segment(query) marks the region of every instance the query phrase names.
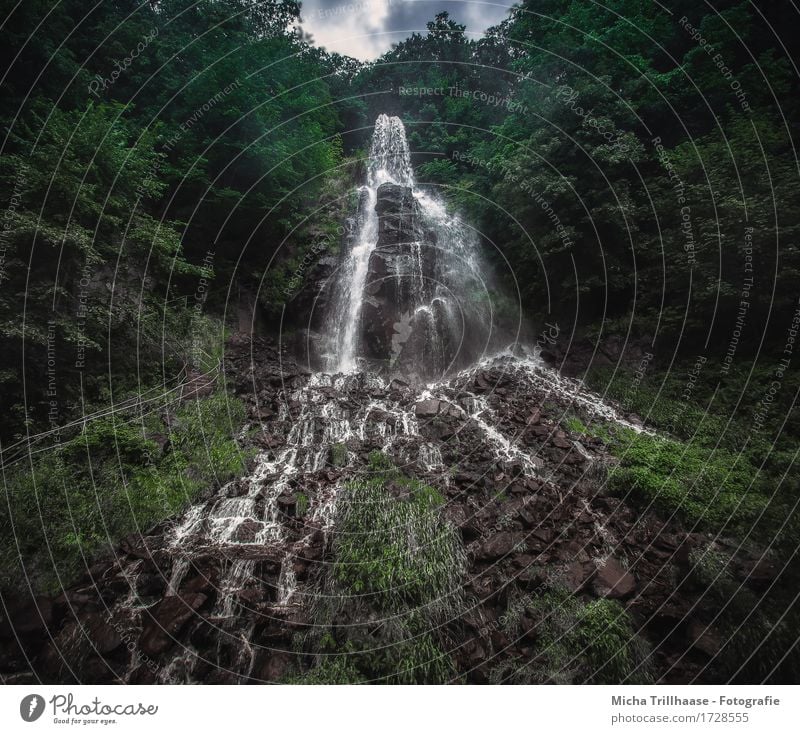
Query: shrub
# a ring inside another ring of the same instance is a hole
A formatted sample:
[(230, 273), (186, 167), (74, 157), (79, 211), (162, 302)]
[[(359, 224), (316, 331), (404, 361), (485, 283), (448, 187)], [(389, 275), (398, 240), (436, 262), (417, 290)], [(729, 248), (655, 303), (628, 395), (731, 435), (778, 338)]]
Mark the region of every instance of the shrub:
[(357, 481), (348, 485), (337, 505), (337, 532), (334, 544), (335, 561), (333, 571), (338, 582), (351, 593), (371, 596), (369, 602), (384, 610), (397, 610), (405, 604), (416, 605), (423, 604), (442, 605), (459, 587), (464, 567), (460, 542), (454, 530), (440, 520), (436, 509), (442, 497), (432, 488), (409, 481), (410, 499), (402, 501), (391, 495), (380, 481)]
[(319, 685), (346, 685), (363, 683), (367, 682), (353, 662), (352, 657), (345, 653), (338, 655), (326, 657), (323, 661), (309, 671), (301, 675), (288, 677), (284, 682), (288, 684)]
[[(193, 401), (176, 409), (172, 430), (160, 419), (149, 419), (145, 430), (141, 424), (127, 423), (115, 417), (94, 420), (77, 435), (4, 476), (6, 501), (0, 504), (0, 553), (2, 587), (10, 587), (26, 576), (38, 591), (66, 586), (103, 548), (109, 548), (130, 532), (145, 532), (155, 524), (181, 511), (210, 485), (221, 485), (243, 468), (244, 455), (233, 437), (244, 423), (245, 405), (221, 391), (207, 398)], [(171, 450), (163, 452), (149, 436), (169, 433)]]
[(618, 602), (605, 599), (598, 599), (587, 604), (580, 609), (577, 616), (574, 644), (585, 662), (587, 673), (586, 682), (601, 684), (634, 683), (649, 683), (649, 674), (644, 664), (646, 649), (641, 639), (634, 633), (629, 616)]
[(767, 507), (767, 498), (750, 488), (754, 470), (745, 459), (724, 449), (715, 450), (696, 443), (683, 443), (675, 440), (629, 431), (620, 431), (613, 450), (621, 460), (609, 473), (609, 486), (617, 492), (651, 506), (662, 514), (670, 515), (676, 512), (694, 524), (718, 529), (724, 526), (751, 527), (756, 517)]
[(536, 643), (531, 658), (527, 660), (506, 660), (494, 668), (490, 676), (493, 683), (595, 683), (599, 684), (646, 683), (651, 681), (645, 643), (634, 633), (628, 613), (617, 602), (601, 599), (584, 604), (564, 589), (552, 588), (542, 594), (512, 603), (505, 618), (512, 628), (517, 627), (523, 613), (531, 616), (535, 622)]
[[(435, 488), (402, 475), (381, 452), (373, 452), (368, 459), (374, 476), (347, 484), (337, 500), (334, 557), (324, 593), (319, 595), (315, 611), (315, 631), (309, 635), (311, 649), (348, 651), (347, 671), (369, 681), (404, 684), (449, 682), (456, 675), (451, 660), (442, 648), (442, 625), (456, 616), (460, 607), (465, 558), (458, 534), (438, 514), (444, 498)], [(326, 657), (320, 660), (321, 676), (329, 677), (331, 662)], [(316, 667), (312, 672), (312, 680), (316, 680)]]

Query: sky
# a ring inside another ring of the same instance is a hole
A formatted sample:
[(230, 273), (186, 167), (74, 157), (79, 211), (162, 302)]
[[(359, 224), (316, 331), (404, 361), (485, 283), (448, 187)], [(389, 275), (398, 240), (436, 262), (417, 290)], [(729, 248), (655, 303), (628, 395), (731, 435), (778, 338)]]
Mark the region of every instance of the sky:
[(313, 36), (316, 45), (363, 60), (373, 60), (415, 31), (425, 33), (427, 24), (438, 12), (447, 11), (453, 19), (466, 26), (470, 37), (475, 38), (504, 18), (515, 0), (302, 0), (302, 28)]

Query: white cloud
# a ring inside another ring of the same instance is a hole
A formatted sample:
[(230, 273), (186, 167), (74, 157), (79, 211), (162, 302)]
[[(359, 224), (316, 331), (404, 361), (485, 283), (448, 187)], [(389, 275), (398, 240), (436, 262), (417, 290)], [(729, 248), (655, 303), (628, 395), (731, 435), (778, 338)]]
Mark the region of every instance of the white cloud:
[(303, 4), (302, 27), (313, 36), (315, 44), (329, 50), (364, 60), (371, 60), (376, 58), (388, 49), (392, 42), (400, 41), (404, 34), (388, 30), (391, 6), (396, 0), (342, 0), (337, 4), (324, 3), (317, 0), (310, 0)]
[(426, 22), (432, 19), (436, 14), (446, 9), (457, 22), (465, 23), (473, 38), (504, 18), (515, 0), (480, 0), (302, 0), (302, 28), (312, 35), (316, 45), (363, 60), (373, 60), (415, 31), (426, 33)]

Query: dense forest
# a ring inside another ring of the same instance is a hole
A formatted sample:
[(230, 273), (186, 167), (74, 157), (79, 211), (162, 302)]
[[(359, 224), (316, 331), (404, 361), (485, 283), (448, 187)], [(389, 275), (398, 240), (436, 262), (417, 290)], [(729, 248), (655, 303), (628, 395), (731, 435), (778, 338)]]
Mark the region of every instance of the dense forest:
[[(291, 345), (307, 314), (303, 289), (322, 260), (341, 254), (343, 223), (354, 214), (352, 191), (364, 175), (375, 119), (383, 113), (403, 120), (417, 181), (477, 231), (498, 294), (493, 304), (499, 321), (543, 346), (548, 358), (656, 433), (608, 433), (571, 414), (561, 417), (564, 430), (602, 442), (616, 459), (607, 482), (614, 496), (708, 538), (736, 538), (775, 572), (755, 591), (736, 579), (733, 561), (715, 546), (693, 564), (693, 573), (723, 638), (708, 665), (718, 680), (791, 682), (800, 674), (797, 606), (800, 482), (794, 465), (800, 433), (796, 342), (800, 319), (800, 163), (795, 142), (800, 118), (800, 20), (791, 3), (673, 0), (668, 8), (649, 0), (522, 0), (502, 22), (478, 37), (445, 11), (373, 62), (325, 51), (303, 29), (301, 3), (290, 0), (108, 1), (32, 0), (1, 4), (2, 116), (0, 264), (0, 441), (5, 499), (0, 505), (0, 587), (4, 600), (23, 584), (33, 597), (56, 594), (123, 538), (158, 525), (245, 471), (253, 459), (246, 403), (226, 377), (226, 343), (239, 331)], [(537, 596), (536, 615), (553, 599), (581, 621), (561, 647), (582, 646), (581, 673), (569, 678), (495, 675), (516, 682), (641, 682), (655, 679), (628, 642), (638, 623), (607, 607), (574, 607), (557, 590)], [(312, 683), (383, 677), (400, 683), (449, 680), (438, 653), (397, 645), (398, 661), (293, 671)], [(380, 505), (380, 485), (410, 486), (415, 504), (385, 511), (398, 522), (418, 522), (429, 495), (379, 456), (371, 455), (372, 480), (363, 488)], [(621, 667), (602, 665), (601, 630), (614, 650)], [(417, 677), (397, 673), (414, 655), (426, 658)], [(436, 536), (433, 565), (455, 540)], [(338, 552), (357, 558), (366, 551), (341, 544)], [(343, 575), (337, 583), (375, 583)], [(350, 511), (342, 523), (367, 522)]]

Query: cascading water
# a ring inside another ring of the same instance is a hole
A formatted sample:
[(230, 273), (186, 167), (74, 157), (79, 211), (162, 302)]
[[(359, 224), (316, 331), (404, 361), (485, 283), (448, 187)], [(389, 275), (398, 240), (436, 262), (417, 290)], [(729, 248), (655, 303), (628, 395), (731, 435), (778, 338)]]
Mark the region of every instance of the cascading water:
[(377, 119), (367, 169), (367, 181), (359, 191), (359, 206), (355, 234), (343, 255), (340, 269), (329, 285), (332, 291), (327, 319), (324, 367), (329, 372), (352, 372), (362, 368), (385, 368), (427, 378), (445, 374), (452, 365), (467, 366), (485, 349), (492, 315), (475, 237), (457, 217), (449, 215), (441, 202), (415, 185), (405, 130), (399, 118), (382, 115)]
[[(454, 501), (467, 497), (489, 477), (515, 476), (515, 490), (527, 492), (539, 481), (549, 448), (543, 446), (558, 425), (539, 425), (531, 436), (512, 421), (521, 413), (501, 404), (520, 394), (522, 407), (552, 399), (591, 418), (625, 423), (611, 405), (544, 365), (536, 353), (525, 359), (509, 355), (479, 359), (491, 313), (473, 298), (483, 285), (475, 238), (433, 196), (415, 188), (404, 128), (399, 119), (383, 115), (377, 120), (361, 203), (357, 236), (344, 254), (329, 315), (328, 373), (311, 374), (262, 349), (256, 360), (239, 366), (240, 390), (246, 394), (258, 383), (250, 415), (258, 417), (259, 450), (248, 475), (227, 483), (152, 538), (155, 550), (133, 552), (121, 571), (131, 591), (106, 608), (104, 623), (134, 645), (135, 654), (119, 663), (118, 678), (130, 682), (166, 682), (275, 680), (279, 676), (278, 661), (287, 659), (294, 616), (306, 613), (320, 592), (313, 570), (329, 565), (330, 539), (335, 532), (338, 490), (369, 467), (372, 451), (380, 450), (407, 473), (439, 487)], [(555, 438), (582, 461), (594, 462), (594, 454), (563, 434)], [(386, 376), (386, 368), (428, 378), (425, 383)], [(501, 382), (512, 387), (500, 389), (500, 406), (492, 391)], [(466, 345), (465, 330), (477, 337)], [(357, 372), (361, 365), (378, 370)]]
[(367, 183), (359, 189), (358, 228), (353, 247), (347, 254), (337, 281), (330, 323), (332, 328), (327, 359), (328, 372), (351, 372), (356, 369), (357, 345), (357, 328), (360, 320), (364, 287), (367, 275), (370, 256), (377, 245), (378, 235), (378, 216), (375, 210), (378, 189), (382, 184), (391, 183), (401, 186), (413, 186), (413, 177), (409, 151), (403, 126), (399, 118), (381, 115), (376, 122), (367, 168)]

